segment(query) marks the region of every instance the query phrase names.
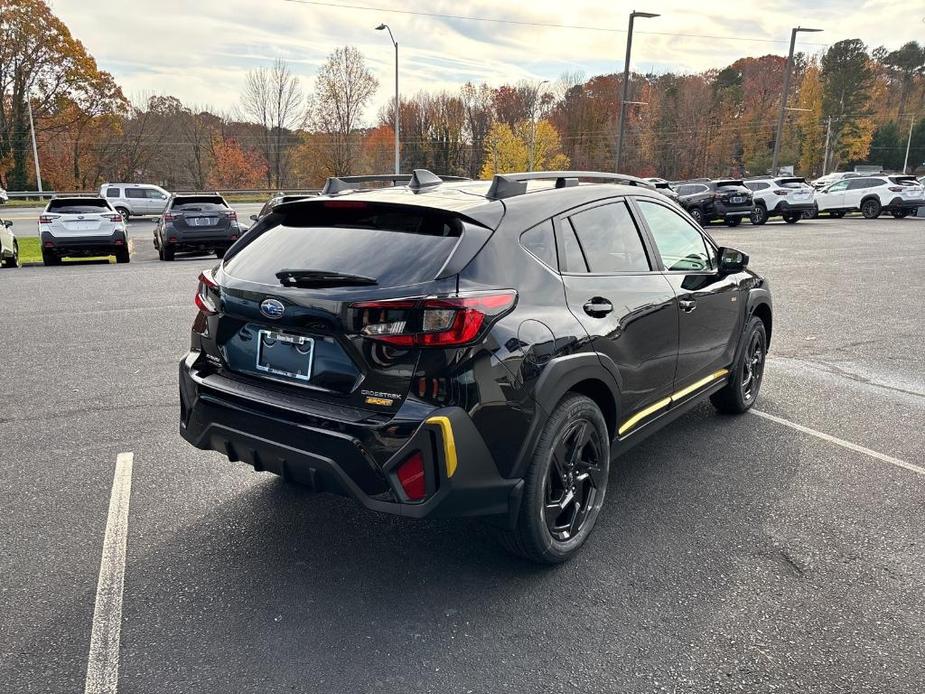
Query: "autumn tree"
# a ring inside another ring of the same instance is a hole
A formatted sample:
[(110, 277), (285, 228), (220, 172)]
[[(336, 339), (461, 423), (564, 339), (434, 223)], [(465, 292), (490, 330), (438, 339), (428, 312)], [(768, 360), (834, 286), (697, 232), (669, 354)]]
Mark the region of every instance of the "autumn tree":
[[(115, 110), (123, 99), (121, 92), (108, 74), (99, 70), (94, 60), (61, 20), (55, 16), (43, 0), (0, 0), (0, 97), (0, 161), (10, 161), (10, 169), (6, 175), (6, 186), (15, 189), (22, 189), (30, 185), (28, 167), (30, 152), (27, 101), (31, 96), (34, 115), (38, 127), (42, 120), (54, 114), (61, 115), (59, 109), (68, 102), (78, 108), (71, 114), (77, 118), (80, 112), (99, 114), (103, 112)], [(60, 117), (55, 123), (60, 128), (64, 122)]]
[(207, 187), (218, 190), (244, 190), (257, 188), (266, 175), (267, 163), (258, 152), (243, 150), (234, 139), (216, 139), (212, 144), (212, 150), (214, 158), (214, 164), (207, 178)]
[(542, 120), (534, 124), (529, 121), (522, 121), (512, 128), (506, 123), (498, 122), (493, 125), (486, 139), (485, 161), (481, 173), (481, 178), (491, 178), (494, 174), (515, 171), (526, 171), (529, 167), (532, 147), (533, 170), (565, 170), (571, 165), (569, 159), (562, 151), (559, 134), (549, 120)]
[(285, 61), (277, 59), (270, 68), (261, 67), (247, 73), (241, 101), (244, 113), (263, 127), (262, 138), (263, 156), (269, 164), (266, 175), (267, 186), (279, 188), (294, 140), (292, 131), (303, 126), (305, 121), (305, 100), (298, 77), (294, 76)]
[(869, 116), (870, 92), (873, 85), (873, 76), (866, 47), (860, 39), (849, 39), (834, 43), (821, 58), (821, 76), (823, 91), (823, 116), (832, 118), (832, 153), (835, 166), (842, 162), (865, 159), (873, 132), (873, 124)]
[(325, 136), (320, 154), (330, 175), (346, 175), (352, 173), (360, 155), (360, 139), (358, 130), (361, 124), (365, 110), (378, 88), (378, 82), (366, 65), (363, 55), (353, 46), (336, 49), (321, 68), (316, 78), (316, 86), (309, 112), (310, 123), (315, 132)]

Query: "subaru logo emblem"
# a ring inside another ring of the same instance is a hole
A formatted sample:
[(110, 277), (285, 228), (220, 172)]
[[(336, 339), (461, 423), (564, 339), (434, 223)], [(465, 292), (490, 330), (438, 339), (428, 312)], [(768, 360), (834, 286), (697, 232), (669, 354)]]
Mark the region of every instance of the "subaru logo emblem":
[(282, 317), (286, 308), (284, 306), (279, 300), (267, 298), (260, 305), (260, 311), (265, 317), (276, 320)]

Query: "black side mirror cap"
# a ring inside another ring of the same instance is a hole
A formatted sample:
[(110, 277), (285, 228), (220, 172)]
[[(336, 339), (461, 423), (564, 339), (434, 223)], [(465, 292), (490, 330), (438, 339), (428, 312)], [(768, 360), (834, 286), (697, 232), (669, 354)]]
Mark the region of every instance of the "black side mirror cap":
[(742, 271), (746, 269), (749, 261), (749, 256), (743, 252), (733, 248), (722, 247), (718, 250), (719, 266), (719, 272), (726, 274), (731, 274)]
[(250, 218), (252, 221), (256, 221), (258, 220), (258, 216), (256, 214), (252, 214), (251, 213)]

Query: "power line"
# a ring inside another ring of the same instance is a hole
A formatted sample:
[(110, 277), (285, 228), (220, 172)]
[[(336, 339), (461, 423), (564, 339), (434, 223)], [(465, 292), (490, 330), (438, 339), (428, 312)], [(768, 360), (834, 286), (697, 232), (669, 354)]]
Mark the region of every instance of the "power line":
[[(508, 19), (429, 12), (354, 4), (344, 4), (319, 0), (281, 0), (289, 3), (333, 8), (429, 17), (437, 18), (545, 28), (564, 29), (625, 34), (627, 30), (614, 28)], [(635, 34), (659, 36), (754, 42), (777, 44), (785, 44), (789, 41), (743, 36), (728, 36), (650, 31), (636, 31)], [(823, 47), (829, 45), (822, 43), (801, 43), (806, 45)]]

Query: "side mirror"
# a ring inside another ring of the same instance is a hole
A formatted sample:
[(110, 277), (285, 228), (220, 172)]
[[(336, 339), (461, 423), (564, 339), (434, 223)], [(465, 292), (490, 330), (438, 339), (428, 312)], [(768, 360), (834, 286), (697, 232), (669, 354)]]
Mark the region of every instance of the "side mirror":
[(748, 255), (736, 249), (723, 247), (719, 249), (718, 253), (719, 263), (719, 272), (723, 274), (731, 274), (743, 271), (747, 267), (749, 260)]
[(13, 222), (9, 220), (7, 220), (3, 222), (3, 223), (6, 228), (12, 228), (13, 224)]
[(250, 218), (250, 220), (255, 222), (258, 221), (258, 217), (257, 214), (251, 214), (249, 218)]

